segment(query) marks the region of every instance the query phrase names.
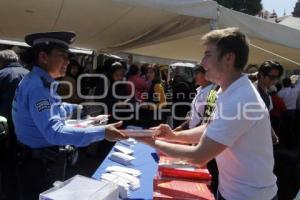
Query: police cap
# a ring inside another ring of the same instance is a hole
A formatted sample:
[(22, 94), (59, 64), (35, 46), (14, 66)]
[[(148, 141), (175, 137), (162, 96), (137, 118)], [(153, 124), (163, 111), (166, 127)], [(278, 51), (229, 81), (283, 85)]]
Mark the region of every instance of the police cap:
[(25, 42), (32, 47), (34, 47), (41, 44), (50, 45), (56, 45), (67, 51), (68, 51), (69, 47), (70, 44), (74, 42), (76, 35), (74, 32), (46, 32), (42, 33), (35, 33), (25, 36)]

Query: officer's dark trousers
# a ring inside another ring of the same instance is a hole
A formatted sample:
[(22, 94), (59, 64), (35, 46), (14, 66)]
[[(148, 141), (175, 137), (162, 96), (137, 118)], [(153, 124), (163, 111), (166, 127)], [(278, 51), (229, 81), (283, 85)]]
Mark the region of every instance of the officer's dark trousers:
[(46, 159), (41, 157), (42, 158), (34, 158), (30, 157), (24, 160), (18, 164), (17, 172), (18, 176), (18, 184), (20, 192), (21, 200), (33, 200), (38, 199), (40, 193), (52, 187), (53, 183), (58, 180), (64, 180), (66, 164), (66, 159), (62, 158), (55, 161)]

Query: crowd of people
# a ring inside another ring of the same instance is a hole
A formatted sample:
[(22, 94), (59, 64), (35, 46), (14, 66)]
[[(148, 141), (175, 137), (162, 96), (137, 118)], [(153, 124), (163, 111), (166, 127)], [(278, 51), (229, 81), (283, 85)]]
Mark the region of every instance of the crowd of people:
[[(83, 68), (75, 58), (70, 59), (69, 46), (76, 34), (70, 32), (39, 33), (27, 35), (24, 40), (32, 47), (28, 51), (26, 61), (32, 64), (30, 71), (22, 67), (17, 54), (11, 50), (0, 51), (0, 115), (8, 119), (8, 137), (2, 146), (3, 152), (1, 164), (1, 184), (4, 199), (37, 199), (39, 193), (49, 188), (55, 180), (63, 180), (65, 176), (67, 158), (74, 153), (74, 149), (98, 142), (100, 151), (104, 154), (108, 153), (115, 141), (128, 138), (120, 129), (133, 124), (145, 128), (154, 127), (156, 134), (153, 138), (139, 138), (139, 140), (173, 157), (177, 157), (187, 161), (207, 166), (212, 176), (211, 189), (217, 199), (226, 199), (243, 200), (247, 199), (274, 200), (278, 199), (277, 191), (281, 180), (276, 165), (276, 149), (298, 150), (299, 142), (300, 91), (300, 82), (297, 72), (292, 76), (283, 78), (284, 68), (279, 62), (268, 60), (250, 72), (245, 69), (249, 53), (248, 37), (236, 28), (228, 28), (209, 32), (203, 36), (205, 48), (201, 62), (193, 67), (194, 79), (194, 86), (189, 85), (181, 75), (171, 80), (162, 75), (159, 64), (134, 64), (132, 56), (127, 62), (107, 61), (101, 74), (93, 81), (83, 72)], [(107, 125), (93, 127), (75, 128), (67, 125), (65, 120), (73, 118), (86, 118), (97, 114), (108, 114), (110, 117)], [(177, 103), (185, 100), (184, 108), (172, 108)], [(184, 93), (184, 100), (178, 98), (179, 91)], [(192, 90), (195, 94), (193, 99), (187, 98)], [(178, 121), (176, 114), (184, 117)], [(171, 92), (171, 99), (167, 98)]]

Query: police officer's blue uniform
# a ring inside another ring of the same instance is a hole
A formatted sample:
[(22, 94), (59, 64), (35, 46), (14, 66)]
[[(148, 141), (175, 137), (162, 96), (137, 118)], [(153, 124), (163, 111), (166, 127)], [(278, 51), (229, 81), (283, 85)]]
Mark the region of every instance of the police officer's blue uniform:
[(13, 103), (12, 115), (15, 126), (15, 130), (18, 141), (32, 148), (36, 148), (47, 147), (55, 145), (64, 145), (71, 144), (77, 146), (85, 146), (93, 142), (104, 139), (104, 127), (99, 126), (87, 128), (75, 128), (65, 125), (65, 119), (77, 108), (77, 104), (62, 103), (56, 91), (58, 83), (48, 75), (48, 73), (36, 65), (32, 70), (21, 82), (17, 90)]
[[(17, 88), (12, 107), (12, 116), (18, 143), (18, 178), (19, 176), (20, 193), (23, 200), (28, 200), (37, 199), (39, 194), (50, 187), (55, 180), (63, 180), (65, 177), (66, 161), (70, 151), (66, 148), (62, 149), (60, 146), (68, 145), (85, 146), (93, 142), (101, 140), (105, 138), (105, 126), (98, 126), (86, 128), (76, 128), (66, 125), (66, 120), (79, 105), (63, 103), (56, 91), (58, 84), (42, 67), (38, 66), (34, 66), (31, 72), (24, 77)], [(61, 52), (65, 55), (68, 51), (69, 46), (75, 38), (75, 33), (69, 32), (53, 32), (49, 33), (38, 33), (27, 35), (25, 38), (26, 43), (33, 47), (30, 55), (36, 56), (37, 58), (31, 58), (34, 63), (41, 64), (37, 60), (41, 52), (45, 54), (49, 55), (55, 50)], [(52, 63), (51, 67), (57, 67)]]

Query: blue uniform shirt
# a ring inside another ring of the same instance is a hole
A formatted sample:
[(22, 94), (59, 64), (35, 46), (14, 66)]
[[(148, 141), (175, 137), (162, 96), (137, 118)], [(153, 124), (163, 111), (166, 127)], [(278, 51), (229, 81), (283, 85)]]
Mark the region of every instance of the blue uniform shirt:
[(85, 146), (93, 142), (104, 139), (105, 131), (104, 126), (98, 126), (86, 128), (74, 128), (66, 125), (65, 120), (78, 105), (74, 104), (62, 103), (56, 92), (56, 90), (58, 83), (45, 71), (39, 67), (35, 66), (29, 74), (25, 76), (19, 85), (13, 102), (12, 115), (16, 134), (18, 141), (32, 148), (36, 148), (47, 147), (55, 145), (66, 145)]

